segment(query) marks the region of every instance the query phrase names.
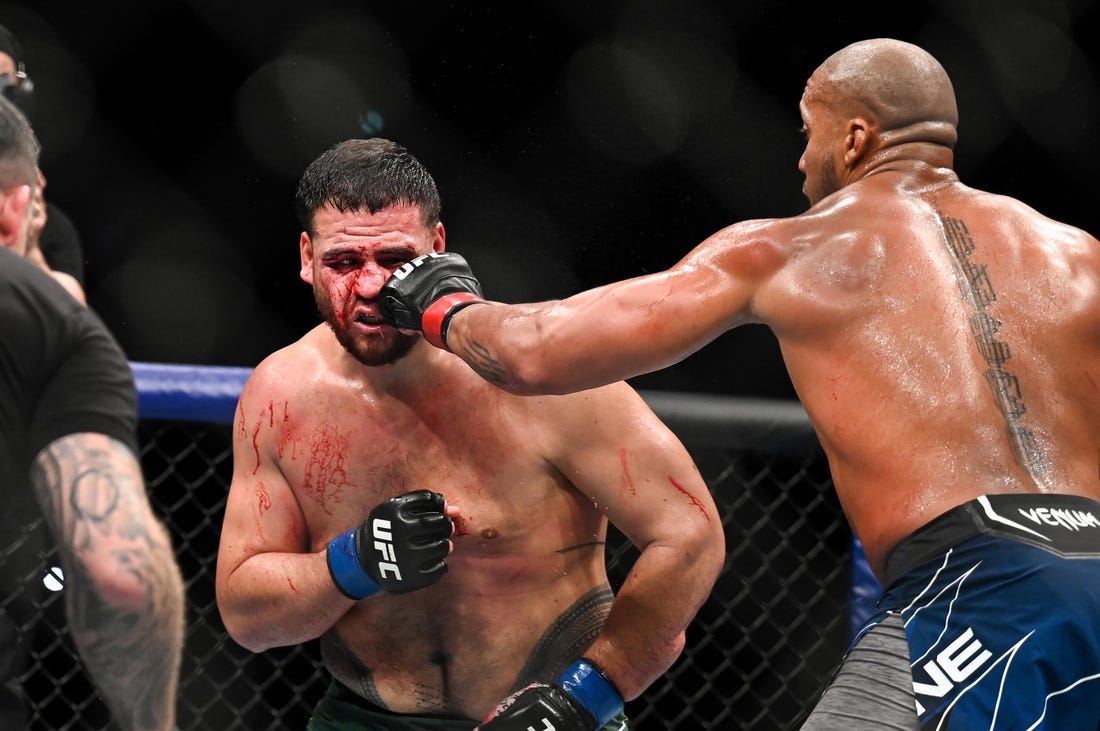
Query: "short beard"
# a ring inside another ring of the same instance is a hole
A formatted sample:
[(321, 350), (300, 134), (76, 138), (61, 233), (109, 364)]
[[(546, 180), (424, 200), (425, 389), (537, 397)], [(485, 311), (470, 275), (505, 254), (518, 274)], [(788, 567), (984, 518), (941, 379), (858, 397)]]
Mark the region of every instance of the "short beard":
[(837, 177), (833, 163), (834, 159), (832, 154), (828, 154), (818, 169), (819, 175), (816, 188), (810, 191), (807, 191), (810, 204), (812, 206), (841, 188), (840, 180)]
[(364, 365), (373, 367), (393, 364), (406, 356), (420, 339), (418, 335), (407, 335), (394, 330), (393, 337), (388, 340), (380, 336), (365, 343), (352, 337), (346, 330), (328, 298), (315, 287), (314, 292), (316, 304), (319, 312), (340, 344), (351, 356)]

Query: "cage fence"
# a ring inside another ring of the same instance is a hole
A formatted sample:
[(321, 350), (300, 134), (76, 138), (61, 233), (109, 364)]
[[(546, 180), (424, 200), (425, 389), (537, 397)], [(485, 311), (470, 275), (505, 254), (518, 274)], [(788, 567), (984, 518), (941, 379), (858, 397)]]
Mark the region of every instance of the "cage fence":
[[(833, 489), (825, 458), (799, 405), (682, 393), (643, 393), (655, 412), (676, 432), (694, 458), (720, 509), (727, 543), (727, 563), (710, 596), (687, 631), (687, 645), (680, 659), (640, 697), (626, 705), (633, 730), (745, 729), (779, 731), (795, 728), (819, 696), (848, 643), (854, 610), (852, 581), (866, 581), (852, 572), (860, 559)], [(180, 731), (301, 730), (328, 683), (316, 642), (254, 654), (235, 644), (222, 625), (215, 601), (214, 578), (219, 535), (232, 468), (230, 415), (245, 374), (199, 366), (179, 367), (134, 364), (141, 396), (141, 460), (153, 506), (171, 532), (187, 590), (187, 630), (176, 721)], [(63, 596), (48, 574), (58, 563), (40, 524), (29, 520), (20, 533), (0, 541), (0, 572), (9, 564), (36, 567), (17, 576), (20, 590), (0, 599), (0, 641), (26, 643), (31, 661), (17, 673), (34, 731), (103, 730), (115, 728), (93, 686), (86, 678), (65, 627)], [(608, 572), (613, 586), (621, 585), (638, 551), (613, 527), (607, 545)]]

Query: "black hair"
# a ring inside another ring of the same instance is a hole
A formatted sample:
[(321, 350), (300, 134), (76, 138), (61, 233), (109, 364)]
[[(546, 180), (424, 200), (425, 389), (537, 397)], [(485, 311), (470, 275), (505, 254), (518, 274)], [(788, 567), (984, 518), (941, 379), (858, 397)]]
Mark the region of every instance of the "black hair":
[(298, 184), (295, 199), (295, 210), (303, 229), (312, 233), (312, 215), (322, 207), (332, 206), (342, 212), (364, 210), (374, 213), (399, 203), (419, 206), (426, 226), (433, 227), (441, 218), (441, 201), (435, 181), (423, 165), (403, 146), (383, 138), (345, 140), (330, 148), (309, 164)]

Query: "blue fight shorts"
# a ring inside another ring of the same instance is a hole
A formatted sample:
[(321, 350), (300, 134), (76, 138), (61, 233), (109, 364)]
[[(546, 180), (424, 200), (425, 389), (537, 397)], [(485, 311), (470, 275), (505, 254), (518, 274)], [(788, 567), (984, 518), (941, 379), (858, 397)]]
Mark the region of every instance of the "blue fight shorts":
[(945, 513), (908, 537), (893, 550), (886, 564), (885, 590), (875, 615), (857, 635), (856, 643), (884, 619), (904, 627), (916, 711), (921, 729), (977, 729), (995, 731), (1044, 729), (1062, 731), (1100, 729), (1100, 502), (1074, 496), (1041, 494), (985, 495)]

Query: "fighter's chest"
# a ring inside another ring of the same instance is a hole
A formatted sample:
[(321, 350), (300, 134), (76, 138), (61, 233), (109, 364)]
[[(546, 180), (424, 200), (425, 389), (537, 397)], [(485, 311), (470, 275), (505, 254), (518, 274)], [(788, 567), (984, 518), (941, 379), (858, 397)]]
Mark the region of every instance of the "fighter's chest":
[(384, 499), (412, 490), (427, 489), (444, 493), (450, 502), (471, 504), (496, 497), (507, 485), (532, 485), (546, 481), (546, 466), (530, 437), (531, 423), (521, 426), (514, 414), (499, 408), (477, 413), (469, 409), (448, 409), (446, 403), (416, 404), (416, 408), (390, 404), (388, 408), (345, 402), (335, 404), (319, 399), (297, 417), (290, 413), (276, 425), (274, 436), (277, 462), (305, 512), (320, 521), (350, 512), (362, 516)]

